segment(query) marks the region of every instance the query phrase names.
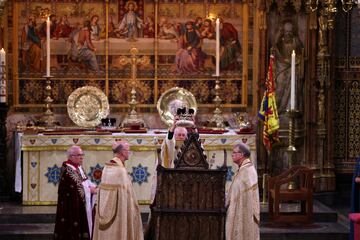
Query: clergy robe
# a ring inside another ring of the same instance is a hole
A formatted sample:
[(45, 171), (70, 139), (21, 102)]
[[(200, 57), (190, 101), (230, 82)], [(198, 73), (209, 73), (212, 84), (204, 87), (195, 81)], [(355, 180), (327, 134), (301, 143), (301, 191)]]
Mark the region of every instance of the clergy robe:
[(99, 187), (94, 227), (93, 240), (109, 240), (113, 239), (120, 240), (142, 240), (143, 236), (142, 223), (139, 209), (131, 181), (129, 177), (126, 169), (120, 159), (115, 157), (111, 162), (106, 164), (102, 173), (101, 183)]
[(229, 190), (226, 201), (227, 210), (226, 225), (226, 240), (256, 240), (260, 239), (259, 225), (260, 217), (260, 208), (258, 186), (258, 178), (256, 170), (250, 159), (245, 159), (239, 169), (234, 178)]
[(91, 239), (90, 232), (91, 234), (91, 207), (87, 210), (91, 205), (90, 200), (90, 189), (83, 186), (90, 186), (91, 184), (86, 178), (80, 166), (76, 166), (72, 165), (67, 162), (64, 162), (61, 169), (59, 186), (58, 191), (58, 200), (56, 218), (54, 235), (54, 239), (64, 239), (68, 240), (83, 239)]
[[(179, 147), (176, 146), (176, 142), (174, 136), (174, 132), (168, 132), (167, 135), (164, 140), (161, 147), (161, 160), (160, 165), (166, 168), (174, 168), (174, 159), (176, 158), (177, 154), (179, 151)], [(151, 183), (151, 193), (150, 200), (151, 204), (154, 201), (156, 193), (157, 181), (157, 173), (156, 169), (159, 163), (157, 158), (156, 160), (155, 165), (154, 175), (152, 176)]]
[[(360, 158), (357, 158), (356, 162), (355, 169), (352, 180), (352, 184), (351, 201), (351, 206), (350, 213), (360, 213), (360, 183), (356, 183), (355, 180), (356, 177), (360, 177)], [(354, 225), (352, 221), (350, 221), (350, 225), (349, 240), (353, 240), (354, 238)]]
[[(178, 150), (176, 147), (176, 143), (175, 139), (174, 134), (173, 132), (168, 132), (166, 137), (162, 144), (161, 149), (161, 160), (162, 160), (161, 164), (163, 167), (170, 168), (174, 168), (174, 159), (176, 158), (178, 151)], [(157, 162), (156, 165), (158, 164)]]

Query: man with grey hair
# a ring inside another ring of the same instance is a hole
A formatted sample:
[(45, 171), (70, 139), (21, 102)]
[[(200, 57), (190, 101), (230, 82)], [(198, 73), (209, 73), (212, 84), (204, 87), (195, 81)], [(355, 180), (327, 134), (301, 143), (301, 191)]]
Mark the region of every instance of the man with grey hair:
[(130, 144), (124, 141), (117, 141), (111, 146), (115, 157), (108, 163), (106, 163), (102, 173), (101, 183), (99, 187), (98, 202), (96, 209), (94, 228), (93, 240), (109, 240), (113, 239), (142, 240), (143, 236), (142, 224), (139, 207), (136, 199), (131, 180), (124, 165), (126, 160), (128, 160), (130, 155)]
[(174, 161), (180, 149), (178, 145), (182, 144), (187, 138), (188, 131), (185, 127), (176, 127), (177, 117), (173, 124), (169, 129), (165, 138), (161, 146), (160, 159), (156, 159), (155, 166), (154, 174), (151, 181), (151, 188), (150, 201), (153, 202), (155, 198), (157, 183), (157, 172), (156, 167), (157, 169), (158, 164), (166, 168), (174, 168)]
[(92, 183), (88, 179), (81, 166), (83, 161), (84, 154), (81, 147), (74, 145), (67, 150), (68, 160), (63, 162), (60, 175), (60, 179), (58, 191), (58, 200), (54, 235), (54, 239), (91, 239), (92, 227), (92, 208), (94, 202), (92, 198), (95, 193), (96, 195), (96, 185)]
[(228, 192), (226, 200), (227, 213), (226, 222), (226, 240), (238, 240), (243, 239), (252, 240), (256, 240), (260, 239), (259, 222), (260, 224), (260, 208), (258, 186), (258, 176), (254, 165), (250, 159), (250, 149), (248, 145), (241, 143), (233, 146), (232, 158), (234, 163), (239, 166), (238, 171), (234, 177)]

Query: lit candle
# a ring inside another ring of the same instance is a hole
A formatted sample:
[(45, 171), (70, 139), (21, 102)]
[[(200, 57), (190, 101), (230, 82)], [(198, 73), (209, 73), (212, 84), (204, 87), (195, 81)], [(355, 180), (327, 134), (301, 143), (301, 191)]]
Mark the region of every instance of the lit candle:
[(291, 88), (290, 109), (293, 110), (295, 109), (295, 59), (296, 57), (295, 50), (293, 50), (291, 56)]
[(0, 64), (6, 65), (6, 53), (4, 49), (2, 48), (0, 51)]
[(47, 40), (46, 41), (46, 58), (47, 56), (46, 61), (46, 76), (49, 77), (50, 75), (50, 22), (51, 24), (50, 19), (48, 16), (46, 23), (47, 24), (46, 33)]
[(0, 82), (0, 103), (6, 103), (6, 66), (5, 68), (6, 62), (6, 53), (4, 49), (2, 48), (0, 51)]
[(216, 71), (215, 76), (220, 76), (220, 21), (218, 18), (216, 21)]

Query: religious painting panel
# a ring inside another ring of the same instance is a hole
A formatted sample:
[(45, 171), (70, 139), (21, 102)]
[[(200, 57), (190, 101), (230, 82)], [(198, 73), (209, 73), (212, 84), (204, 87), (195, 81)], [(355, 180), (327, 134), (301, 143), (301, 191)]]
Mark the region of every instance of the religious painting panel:
[[(172, 4), (180, 6), (180, 18), (171, 18), (171, 16), (177, 16), (173, 12), (161, 10), (167, 8), (168, 3), (159, 4), (160, 16), (158, 40), (159, 42), (159, 63), (158, 67), (159, 93), (157, 97), (170, 86), (177, 86), (181, 83), (187, 82), (187, 79), (195, 79), (198, 81), (191, 81), (186, 84), (187, 88), (196, 95), (200, 104), (211, 104), (214, 97), (213, 92), (207, 89), (197, 89), (198, 87), (211, 86), (210, 82), (214, 81), (213, 75), (215, 72), (215, 48), (216, 42), (215, 21), (218, 16), (221, 22), (220, 27), (221, 44), (220, 67), (221, 77), (224, 78), (224, 82), (229, 83), (226, 79), (230, 78), (235, 81), (237, 85), (242, 87), (237, 88), (239, 92), (246, 88), (247, 73), (247, 69), (243, 69), (243, 65), (248, 66), (248, 56), (242, 54), (242, 41), (245, 49), (249, 43), (243, 39), (248, 39), (247, 32), (243, 31), (243, 22), (248, 22), (243, 18), (248, 18), (248, 14), (242, 15), (244, 9), (243, 4), (199, 4), (198, 1), (188, 1), (187, 4)], [(229, 103), (241, 104), (245, 103), (244, 99), (234, 96), (232, 100), (226, 101), (225, 106)], [(160, 41), (171, 39), (164, 54), (160, 53), (164, 45)], [(227, 85), (223, 88), (223, 92), (227, 90)], [(169, 82), (170, 79), (174, 80)]]
[[(13, 14), (15, 38), (13, 49), (15, 62), (13, 69), (14, 81), (14, 102), (16, 106), (34, 106), (43, 104), (45, 84), (43, 77), (46, 71), (46, 19), (50, 16), (50, 67), (52, 78), (52, 93), (55, 105), (63, 106), (69, 94), (79, 86), (99, 84), (99, 88), (109, 97), (110, 103), (125, 108), (129, 100), (130, 86), (135, 86), (139, 97), (138, 101), (146, 107), (154, 107), (162, 92), (172, 86), (184, 86), (198, 96), (200, 104), (213, 106), (215, 80), (213, 76), (215, 72), (216, 18), (220, 18), (220, 75), (221, 91), (224, 107), (243, 106), (247, 104), (248, 79), (252, 78), (251, 71), (253, 64), (249, 56), (249, 47), (252, 43), (253, 25), (249, 26), (250, 8), (243, 1), (213, 3), (200, 0), (182, 2), (175, 0), (165, 0), (157, 2), (146, 0), (112, 0), (107, 2), (96, 0), (83, 2), (73, 1), (60, 1), (52, 2), (20, 0), (14, 3)], [(39, 96), (31, 98), (33, 87)]]
[(19, 77), (15, 80), (14, 89), (16, 94), (14, 101), (16, 105), (41, 104), (44, 102), (44, 96), (45, 82), (43, 77), (47, 69), (47, 42), (46, 38), (47, 32), (47, 19), (50, 19), (50, 73), (52, 77), (52, 97), (54, 100), (53, 104), (66, 104), (66, 100), (70, 93), (78, 87), (92, 85), (104, 90), (105, 68), (106, 53), (105, 38), (105, 5), (100, 1), (80, 4), (70, 1), (56, 3), (50, 2), (45, 3), (38, 1), (19, 1), (14, 6), (14, 39), (16, 39), (13, 46), (16, 62), (13, 69), (15, 77)]
[(87, 75), (91, 75), (95, 74), (99, 76), (104, 75), (104, 54), (105, 43), (104, 31), (105, 27), (104, 6), (102, 3), (93, 3), (83, 4), (80, 11), (76, 3), (70, 3), (57, 5), (34, 2), (32, 4), (19, 4), (19, 8), (18, 29), (20, 38), (19, 41), (19, 69), (22, 77), (40, 77), (45, 74), (46, 62), (46, 20), (48, 16), (50, 20), (50, 35), (51, 39), (50, 46), (50, 62), (51, 74), (54, 76), (67, 76), (71, 77), (79, 72), (87, 73)]

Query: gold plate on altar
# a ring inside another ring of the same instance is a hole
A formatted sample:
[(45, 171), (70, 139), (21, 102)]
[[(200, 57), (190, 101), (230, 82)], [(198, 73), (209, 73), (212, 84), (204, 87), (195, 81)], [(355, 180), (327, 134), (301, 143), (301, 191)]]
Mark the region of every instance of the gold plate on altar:
[(84, 127), (94, 127), (100, 124), (102, 119), (107, 117), (109, 113), (109, 105), (107, 96), (99, 89), (95, 87), (90, 86), (86, 86), (77, 89), (71, 93), (68, 99), (67, 104), (67, 108), (69, 116), (74, 123), (79, 126)]
[(194, 110), (194, 116), (196, 115), (197, 109), (197, 103), (195, 98), (193, 94), (189, 91), (183, 88), (173, 87), (162, 94), (157, 103), (157, 109), (160, 116), (161, 120), (169, 126), (173, 124), (176, 113), (178, 108), (183, 108), (190, 109), (190, 108)]

